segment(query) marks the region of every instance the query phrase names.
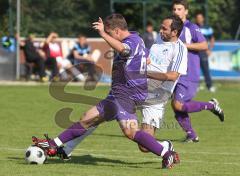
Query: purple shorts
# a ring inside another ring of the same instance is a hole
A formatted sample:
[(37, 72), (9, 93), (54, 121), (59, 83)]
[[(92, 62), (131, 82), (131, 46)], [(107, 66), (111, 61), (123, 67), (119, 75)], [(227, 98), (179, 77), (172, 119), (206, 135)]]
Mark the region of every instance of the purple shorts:
[(114, 97), (114, 95), (110, 94), (105, 98), (105, 99), (101, 101), (96, 105), (97, 109), (98, 110), (101, 117), (105, 118), (106, 121), (116, 120), (118, 121), (132, 119), (137, 119), (136, 112), (135, 108), (136, 108), (134, 101), (129, 99), (122, 99)]
[(183, 103), (183, 102), (187, 102), (193, 99), (195, 96), (197, 92), (197, 90), (199, 83), (195, 82), (187, 81), (183, 82), (181, 82), (177, 83), (177, 84), (174, 91), (174, 100), (176, 100)]

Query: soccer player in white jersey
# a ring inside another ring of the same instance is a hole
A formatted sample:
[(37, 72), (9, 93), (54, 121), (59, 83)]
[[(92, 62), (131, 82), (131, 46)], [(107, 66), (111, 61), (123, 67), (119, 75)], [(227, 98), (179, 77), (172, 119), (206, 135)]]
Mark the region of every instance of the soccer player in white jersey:
[[(159, 40), (157, 44), (154, 44), (150, 50), (148, 67), (147, 69), (149, 78), (153, 78), (148, 80), (148, 87), (149, 91), (147, 100), (145, 104), (141, 108), (143, 116), (143, 120), (142, 129), (153, 136), (156, 129), (160, 127), (160, 122), (163, 117), (164, 108), (173, 91), (176, 82), (181, 74), (186, 74), (187, 68), (187, 50), (183, 43), (178, 39), (182, 29), (183, 24), (180, 18), (176, 16), (169, 16), (164, 19), (160, 28), (161, 40)], [(73, 150), (85, 137), (93, 132), (96, 127), (91, 127), (93, 128), (89, 128), (85, 134), (71, 141), (67, 142), (63, 149), (65, 151), (65, 155), (61, 157), (67, 160)], [(164, 141), (159, 143), (164, 146), (164, 150), (165, 150), (169, 147), (165, 147), (168, 144), (170, 149), (172, 145), (170, 141)], [(146, 152), (147, 150), (139, 145), (140, 150)]]
[[(187, 72), (187, 49), (181, 40), (178, 39), (182, 29), (183, 25), (179, 17), (173, 16), (169, 16), (164, 19), (160, 28), (160, 35), (159, 35), (156, 43), (151, 47), (149, 57), (149, 62), (147, 68), (147, 76), (152, 79), (148, 79), (148, 96), (144, 104), (141, 109), (142, 115), (143, 116), (142, 123), (142, 129), (150, 134), (154, 136), (156, 129), (159, 129), (164, 116), (165, 107), (172, 94), (176, 84), (180, 75), (185, 75)], [(144, 147), (139, 146), (140, 150), (144, 152), (148, 152)], [(169, 141), (166, 141), (161, 143), (164, 145), (169, 145)]]

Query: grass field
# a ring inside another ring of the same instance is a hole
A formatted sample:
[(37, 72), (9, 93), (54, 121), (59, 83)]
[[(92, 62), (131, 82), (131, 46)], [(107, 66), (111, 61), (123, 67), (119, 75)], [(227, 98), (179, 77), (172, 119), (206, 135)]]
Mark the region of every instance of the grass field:
[[(169, 105), (165, 117), (165, 124), (161, 130), (157, 132), (157, 139), (171, 139), (175, 145), (175, 149), (180, 153), (181, 163), (172, 169), (168, 170), (160, 169), (161, 160), (152, 154), (144, 154), (138, 151), (136, 144), (124, 138), (120, 131), (116, 122), (105, 123), (101, 126), (79, 146), (73, 154), (72, 160), (66, 163), (56, 159), (49, 159), (47, 164), (41, 165), (27, 165), (24, 160), (24, 151), (31, 143), (31, 135), (41, 136), (47, 132), (52, 138), (64, 129), (57, 126), (54, 120), (55, 113), (62, 108), (66, 107), (70, 107), (74, 109), (71, 116), (72, 120), (77, 120), (82, 113), (90, 106), (75, 103), (61, 102), (51, 97), (48, 90), (48, 86), (0, 86), (0, 92), (1, 96), (0, 103), (0, 122), (1, 126), (0, 131), (0, 176), (5, 176), (9, 175), (14, 176), (18, 175), (27, 176), (31, 175), (38, 176), (86, 175), (107, 176), (120, 175), (146, 176), (159, 175), (168, 176), (172, 175), (177, 176), (189, 176), (194, 175), (198, 176), (211, 175), (239, 175), (240, 171), (240, 117), (239, 112), (240, 88), (240, 84), (220, 84), (217, 93), (213, 94), (206, 91), (201, 91), (195, 99), (207, 101), (213, 96), (217, 98), (222, 103), (226, 116), (226, 120), (223, 124), (209, 112), (204, 112), (192, 114), (192, 122), (200, 138), (200, 143), (190, 143), (186, 144), (181, 142), (184, 138), (184, 134), (176, 123)], [(68, 92), (89, 95), (104, 98), (108, 91), (109, 87), (99, 87), (94, 91), (85, 91), (80, 87), (67, 87)]]

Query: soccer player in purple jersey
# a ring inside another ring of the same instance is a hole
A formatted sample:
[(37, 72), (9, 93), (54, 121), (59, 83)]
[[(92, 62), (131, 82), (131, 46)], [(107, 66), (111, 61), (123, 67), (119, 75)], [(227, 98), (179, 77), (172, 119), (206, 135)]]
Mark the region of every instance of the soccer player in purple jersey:
[(177, 84), (174, 92), (174, 96), (172, 102), (172, 106), (175, 112), (175, 116), (178, 122), (185, 132), (187, 133), (186, 142), (197, 142), (199, 141), (198, 137), (196, 133), (192, 127), (189, 115), (189, 113), (202, 111), (203, 110), (208, 110), (212, 112), (217, 116), (218, 116), (221, 121), (224, 121), (224, 114), (222, 109), (221, 109), (217, 100), (213, 99), (208, 102), (200, 102), (191, 100), (196, 94), (200, 76), (200, 63), (198, 53), (200, 51), (209, 49), (207, 43), (205, 39), (197, 25), (192, 23), (187, 19), (188, 11), (188, 4), (186, 0), (174, 0), (172, 4), (173, 15), (174, 14), (180, 17), (184, 23), (184, 27), (180, 36), (180, 38), (186, 46), (188, 50), (188, 68), (187, 75), (182, 75), (179, 80)]
[(33, 142), (38, 146), (44, 149), (48, 155), (52, 156), (57, 155), (61, 155), (62, 150), (61, 146), (66, 143), (85, 134), (88, 129), (98, 125), (106, 121), (117, 120), (123, 132), (126, 137), (147, 149), (151, 152), (163, 158), (162, 163), (162, 168), (171, 168), (178, 157), (177, 153), (172, 150), (165, 150), (163, 146), (151, 135), (138, 128), (137, 117), (135, 112), (136, 106), (143, 103), (147, 96), (146, 58), (145, 47), (143, 41), (136, 32), (129, 32), (128, 29), (127, 24), (123, 16), (119, 14), (114, 14), (107, 17), (104, 22), (104, 24), (100, 17), (98, 21), (93, 23), (93, 28), (98, 31), (99, 35), (118, 53), (114, 59), (113, 63), (112, 80), (112, 86), (109, 95), (103, 100), (86, 112), (83, 115), (79, 122), (75, 123), (52, 140), (48, 139), (39, 139), (33, 136)]
[[(147, 74), (149, 78), (151, 77), (154, 79), (148, 79), (148, 96), (145, 101), (143, 105), (139, 106), (143, 116), (142, 121), (142, 129), (146, 132), (153, 136), (154, 136), (156, 129), (160, 128), (162, 120), (164, 116), (165, 106), (172, 93), (177, 82), (180, 74), (187, 74), (187, 49), (185, 45), (178, 38), (182, 30), (183, 24), (182, 20), (178, 17), (174, 15), (164, 18), (159, 31), (160, 35), (158, 37), (157, 43), (152, 46), (149, 52), (149, 56), (147, 70)], [(78, 144), (94, 131), (97, 127), (96, 126), (90, 128), (81, 136), (77, 138), (66, 143), (63, 148), (63, 152), (64, 154), (62, 159), (67, 160), (71, 159), (71, 153)], [(173, 146), (171, 141), (166, 140), (164, 141), (158, 141), (162, 146), (169, 146), (163, 148), (170, 151)], [(139, 149), (144, 152), (148, 151), (144, 148), (139, 145)]]

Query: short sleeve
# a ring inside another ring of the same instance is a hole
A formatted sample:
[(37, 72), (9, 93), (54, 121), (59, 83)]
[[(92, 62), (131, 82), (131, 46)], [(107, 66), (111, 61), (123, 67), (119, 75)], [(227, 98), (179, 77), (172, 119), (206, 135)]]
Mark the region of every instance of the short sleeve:
[(187, 74), (187, 61), (188, 59), (187, 54), (188, 52), (186, 46), (182, 44), (179, 41), (177, 45), (176, 43), (175, 52), (174, 50), (175, 55), (174, 56), (172, 65), (171, 70), (172, 71), (179, 73), (183, 75)]
[(127, 40), (123, 42), (122, 43), (125, 49), (129, 51), (129, 58), (130, 58), (134, 57), (135, 53), (136, 49), (137, 51), (138, 46), (135, 47), (135, 46), (134, 42), (130, 40)]
[(206, 40), (202, 33), (200, 29), (196, 24), (192, 24), (190, 30), (192, 36), (192, 40), (194, 43), (198, 43), (206, 41)]

